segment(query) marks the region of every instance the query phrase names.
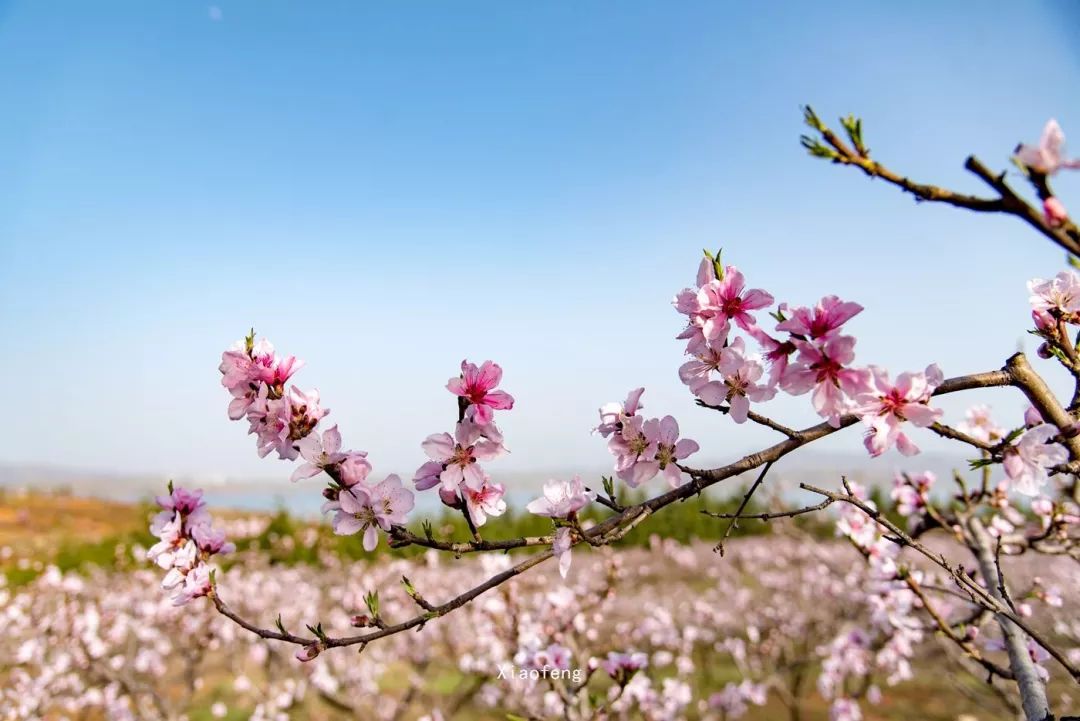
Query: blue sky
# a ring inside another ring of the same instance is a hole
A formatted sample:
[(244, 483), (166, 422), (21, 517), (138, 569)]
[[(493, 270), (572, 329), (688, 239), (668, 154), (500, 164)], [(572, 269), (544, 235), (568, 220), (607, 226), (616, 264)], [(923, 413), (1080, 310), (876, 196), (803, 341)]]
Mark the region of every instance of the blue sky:
[[(969, 151), (1002, 170), (1016, 141), (1033, 138), (1053, 115), (1080, 144), (1080, 12), (1074, 2), (834, 3), (403, 3), (147, 0), (70, 2), (0, 2), (0, 332), (8, 404), (0, 419), (0, 461), (140, 472), (287, 478), (289, 468), (257, 457), (241, 423), (228, 423), (216, 367), (221, 350), (251, 327), (309, 363), (296, 382), (319, 389), (350, 446), (370, 451), (377, 472), (411, 473), (422, 460), (419, 441), (453, 422), (454, 402), (442, 387), (462, 357), (500, 361), (519, 406), (504, 420), (512, 455), (489, 470), (596, 470), (608, 462), (602, 441), (588, 435), (598, 405), (645, 384), (648, 411), (675, 414), (706, 449), (701, 462), (730, 458), (769, 437), (696, 408), (678, 380), (680, 319), (668, 302), (692, 277), (702, 246), (722, 247), (753, 284), (800, 305), (834, 292), (868, 307), (850, 328), (859, 338), (859, 359), (898, 371), (938, 361), (948, 376), (995, 367), (1027, 339), (1026, 279), (1059, 271), (1063, 256), (1017, 221), (916, 204), (889, 187), (805, 156), (799, 147), (800, 105), (809, 101), (827, 118), (856, 111), (878, 158), (913, 177), (979, 191), (960, 166)], [(812, 421), (806, 398), (773, 402), (770, 412), (792, 423)], [(1066, 204), (1080, 207), (1080, 178), (1056, 184)], [(986, 398), (1004, 413), (1021, 409), (1019, 401), (1001, 390)], [(859, 438), (850, 434), (827, 447), (857, 450)]]

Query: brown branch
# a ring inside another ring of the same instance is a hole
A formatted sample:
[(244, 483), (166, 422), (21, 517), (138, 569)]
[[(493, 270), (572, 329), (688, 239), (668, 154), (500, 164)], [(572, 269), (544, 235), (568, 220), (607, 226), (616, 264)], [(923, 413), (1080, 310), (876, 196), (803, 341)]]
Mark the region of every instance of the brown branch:
[[(725, 466), (708, 470), (679, 467), (692, 476), (694, 481), (627, 508), (587, 530), (575, 543), (598, 541), (602, 544), (615, 543), (658, 510), (698, 494), (707, 487), (756, 468), (773, 463), (794, 450), (856, 423), (859, 419), (853, 415), (844, 415), (836, 427), (824, 422), (795, 432), (794, 436)], [(216, 586), (210, 596), (218, 611), (245, 629), (263, 638), (307, 646), (318, 643), (324, 648), (358, 645), (362, 647), (375, 640), (423, 626), (429, 621), (447, 614), (479, 596), (552, 557), (554, 552), (549, 548), (529, 557), (512, 567), (429, 611), (402, 622), (359, 635), (334, 638), (315, 639), (258, 627), (233, 612), (221, 598)], [(516, 548), (543, 544), (546, 538), (527, 538), (502, 541), (475, 541), (459, 544), (438, 542), (415, 536), (404, 529), (391, 531), (403, 546), (408, 542), (458, 553)], [(1014, 379), (1005, 369), (948, 379), (936, 389), (934, 395), (941, 395), (970, 389), (1009, 385)]]
[(734, 515), (727, 526), (719, 542), (715, 545), (714, 550), (720, 553), (722, 557), (724, 554), (724, 543), (738, 524), (739, 516), (745, 509), (753, 495), (764, 480), (773, 463), (773, 461), (766, 463), (761, 472), (743, 497)]
[(935, 202), (984, 213), (1001, 213), (1017, 217), (1072, 255), (1080, 257), (1080, 229), (1070, 221), (1058, 226), (1051, 226), (1044, 217), (1042, 212), (1017, 194), (1006, 182), (1004, 173), (995, 174), (974, 156), (969, 156), (964, 163), (965, 169), (977, 176), (997, 193), (997, 197), (984, 197), (959, 193), (939, 186), (916, 182), (893, 171), (870, 157), (868, 151), (852, 148), (821, 122), (811, 109), (805, 108), (807, 125), (819, 133), (825, 144), (810, 136), (803, 136), (802, 142), (812, 155), (830, 160), (837, 164), (857, 167), (870, 178), (879, 178), (914, 196), (918, 201)]
[(752, 514), (720, 513), (702, 509), (701, 513), (717, 519), (736, 519), (743, 520), (745, 519), (767, 521), (776, 519), (793, 517), (822, 510), (826, 508), (835, 502), (833, 499), (827, 498), (818, 504), (780, 512), (772, 512)]

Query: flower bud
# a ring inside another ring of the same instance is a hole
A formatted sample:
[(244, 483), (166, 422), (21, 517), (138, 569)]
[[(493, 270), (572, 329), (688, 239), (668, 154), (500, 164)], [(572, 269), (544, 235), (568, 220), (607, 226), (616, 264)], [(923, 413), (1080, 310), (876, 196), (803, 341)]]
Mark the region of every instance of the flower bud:
[(1058, 198), (1052, 196), (1045, 199), (1043, 204), (1044, 216), (1047, 224), (1053, 227), (1057, 227), (1068, 219), (1068, 212), (1064, 206)]
[(314, 643), (303, 647), (296, 652), (295, 657), (302, 662), (307, 662), (312, 660), (318, 656), (322, 649), (320, 644)]

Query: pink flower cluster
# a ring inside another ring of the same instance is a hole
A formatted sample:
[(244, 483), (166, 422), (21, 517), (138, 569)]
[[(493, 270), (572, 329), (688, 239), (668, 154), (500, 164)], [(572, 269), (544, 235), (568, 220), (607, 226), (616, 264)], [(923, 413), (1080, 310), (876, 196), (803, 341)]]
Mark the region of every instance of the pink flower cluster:
[(180, 487), (173, 488), (170, 483), (170, 495), (157, 497), (156, 502), (163, 510), (152, 518), (150, 532), (160, 540), (147, 551), (147, 557), (168, 572), (161, 584), (162, 588), (173, 592), (173, 605), (183, 605), (194, 599), (208, 595), (213, 585), (212, 567), (208, 564), (211, 557), (220, 553), (230, 553), (235, 550), (235, 545), (226, 541), (224, 532), (214, 529), (200, 490), (189, 491)]
[(600, 424), (593, 431), (607, 438), (609, 451), (615, 456), (615, 470), (617, 475), (630, 486), (635, 488), (661, 474), (673, 489), (684, 483), (683, 473), (678, 463), (699, 450), (699, 445), (693, 440), (679, 438), (679, 425), (672, 416), (646, 419), (636, 413), (641, 407), (640, 400), (645, 388), (639, 388), (630, 392), (625, 402), (606, 404), (600, 408)]
[(449, 507), (463, 509), (477, 527), (484, 525), (489, 517), (497, 517), (506, 511), (505, 486), (493, 482), (479, 463), (493, 460), (508, 452), (503, 444), (503, 435), (494, 422), (494, 411), (513, 409), (514, 400), (511, 395), (497, 388), (502, 378), (502, 368), (489, 360), (478, 366), (465, 360), (461, 364), (461, 375), (447, 381), (446, 388), (458, 398), (459, 416), (453, 435), (445, 432), (429, 435), (421, 445), (429, 460), (416, 471), (412, 481), (418, 491), (438, 487), (441, 501)]
[(295, 444), (309, 434), (329, 410), (321, 407), (318, 391), (301, 392), (295, 385), (286, 389), (285, 384), (304, 363), (291, 356), (281, 357), (276, 354), (273, 345), (264, 338), (256, 342), (253, 333), (223, 354), (219, 369), (222, 374), (222, 384), (234, 398), (228, 408), (229, 419), (236, 420), (246, 417), (249, 423), (249, 434), (256, 435), (258, 452), (261, 458), (276, 450), (280, 459), (291, 460), (299, 455)]
[(330, 478), (323, 495), (328, 499), (321, 510), (333, 513), (332, 526), (337, 534), (350, 535), (363, 532), (363, 547), (370, 552), (378, 545), (378, 529), (388, 533), (394, 524), (403, 524), (414, 503), (412, 492), (402, 487), (400, 479), (392, 474), (378, 484), (367, 483), (372, 467), (364, 451), (342, 450), (342, 436), (336, 424), (319, 434), (318, 425), (329, 411), (320, 407), (318, 391), (302, 392), (293, 385), (286, 392), (285, 383), (304, 364), (293, 356), (279, 357), (266, 339), (256, 340), (253, 332), (223, 354), (219, 369), (222, 374), (222, 384), (234, 398), (229, 407), (229, 418), (236, 420), (247, 417), (250, 434), (256, 435), (259, 456), (276, 450), (280, 459), (293, 460), (301, 456), (304, 462), (296, 468), (291, 477), (294, 482), (324, 473)]
[[(892, 382), (887, 372), (877, 367), (861, 368), (854, 366), (856, 338), (842, 333), (844, 324), (863, 310), (861, 305), (830, 295), (821, 299), (814, 307), (789, 307), (783, 302), (774, 315), (777, 320), (776, 331), (788, 335), (777, 339), (760, 327), (752, 312), (771, 306), (774, 297), (761, 289), (745, 290), (744, 276), (734, 265), (724, 267), (708, 253), (699, 268), (696, 287), (679, 291), (673, 303), (677, 311), (688, 317), (687, 327), (677, 338), (687, 340), (686, 352), (693, 357), (679, 369), (680, 378), (701, 401), (710, 406), (725, 408), (736, 423), (746, 422), (752, 404), (772, 400), (778, 389), (795, 396), (810, 393), (814, 410), (836, 428), (845, 413), (856, 413), (868, 428), (865, 447), (875, 457), (894, 445), (907, 456), (919, 450), (900, 428), (905, 421), (922, 428), (932, 424), (941, 412), (928, 406), (930, 396), (943, 379), (935, 364), (920, 373), (903, 373)], [(748, 354), (744, 337), (732, 335), (737, 327), (760, 346), (761, 354)]]

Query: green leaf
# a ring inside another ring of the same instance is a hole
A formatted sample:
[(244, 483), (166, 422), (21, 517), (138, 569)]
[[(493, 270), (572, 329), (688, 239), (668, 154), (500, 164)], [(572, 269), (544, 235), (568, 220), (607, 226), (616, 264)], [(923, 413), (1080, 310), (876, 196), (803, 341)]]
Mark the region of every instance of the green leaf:
[(802, 107), (804, 118), (804, 123), (809, 127), (819, 132), (823, 132), (825, 129), (819, 118), (811, 106), (806, 105)]

